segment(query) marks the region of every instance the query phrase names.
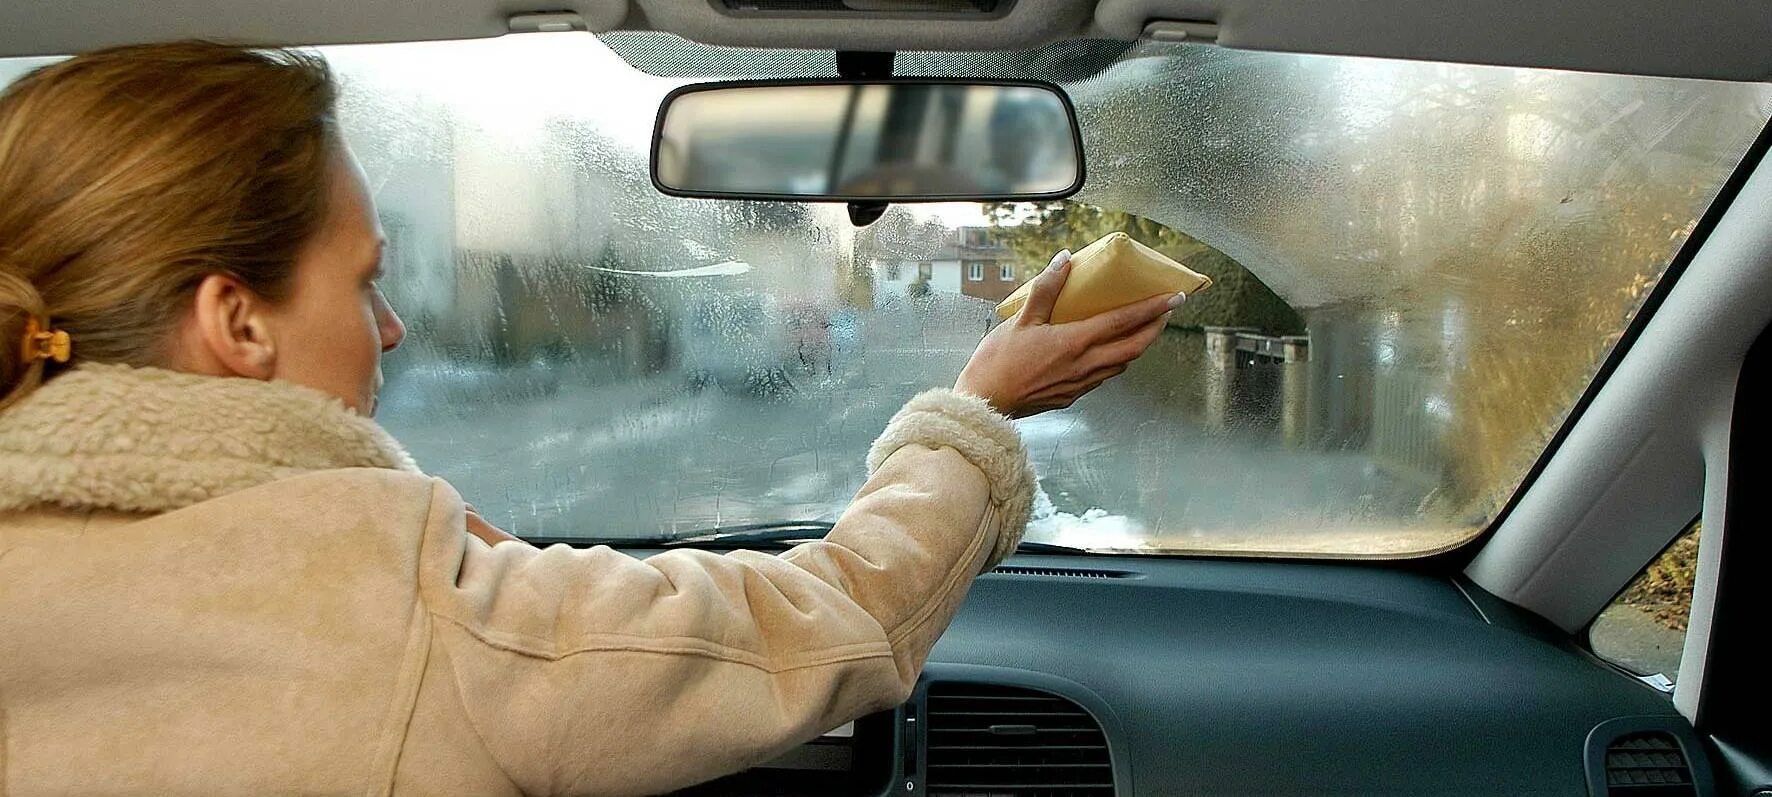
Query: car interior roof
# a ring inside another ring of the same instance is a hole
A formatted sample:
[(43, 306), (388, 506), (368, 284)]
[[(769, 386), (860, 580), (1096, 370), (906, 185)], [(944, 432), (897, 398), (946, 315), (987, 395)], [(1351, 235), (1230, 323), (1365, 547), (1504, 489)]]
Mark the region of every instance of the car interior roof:
[(858, 50), (969, 50), (1024, 49), (1074, 37), (1136, 39), (1156, 22), (1187, 23), (1191, 35), (1234, 48), (1417, 59), (1730, 80), (1761, 80), (1772, 76), (1772, 9), (1764, 2), (1689, 0), (1677, 4), (1644, 0), (1579, 0), (1523, 5), (1511, 0), (918, 0), (557, 0), (535, 5), (509, 0), (288, 0), (272, 4), (202, 0), (118, 3), (107, 0), (13, 0), (0, 6), (0, 56), (63, 55), (126, 42), (195, 37), (268, 44), (327, 44), (493, 37), (511, 31), (513, 18), (542, 11), (591, 32), (656, 29), (711, 44), (751, 47)]

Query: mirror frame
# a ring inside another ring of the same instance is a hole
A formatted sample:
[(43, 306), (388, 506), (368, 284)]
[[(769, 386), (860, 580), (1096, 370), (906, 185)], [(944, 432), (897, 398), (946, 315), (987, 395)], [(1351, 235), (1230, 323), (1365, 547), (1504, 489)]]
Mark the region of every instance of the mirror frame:
[[(952, 202), (1031, 202), (1063, 199), (1080, 192), (1087, 180), (1087, 158), (1075, 107), (1067, 93), (1060, 86), (1047, 81), (949, 77), (890, 77), (871, 79), (814, 78), (808, 79), (754, 79), (690, 83), (671, 90), (660, 100), (649, 150), (649, 177), (655, 189), (669, 197), (814, 203), (846, 203), (921, 204)], [(1077, 176), (1071, 185), (1054, 192), (1008, 196), (996, 194), (959, 194), (909, 198), (871, 196), (740, 193), (717, 191), (685, 191), (664, 185), (659, 178), (659, 154), (667, 111), (679, 96), (688, 94), (735, 88), (812, 86), (902, 85), (968, 85), (1039, 88), (1051, 91), (1059, 98), (1068, 118), (1077, 159)]]

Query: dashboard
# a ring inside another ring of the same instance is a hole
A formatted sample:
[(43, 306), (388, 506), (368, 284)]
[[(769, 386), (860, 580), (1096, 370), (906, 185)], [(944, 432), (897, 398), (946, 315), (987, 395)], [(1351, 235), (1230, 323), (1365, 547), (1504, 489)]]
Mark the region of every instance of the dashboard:
[(1137, 557), (1018, 556), (978, 580), (956, 620), (935, 648), (913, 698), (898, 709), (868, 717), (763, 766), (683, 792), (698, 795), (933, 795), (937, 797), (1046, 797), (1050, 795), (1351, 795), (1709, 794), (1712, 776), (1695, 736), (1664, 694), (1588, 654), (1554, 630), (1463, 581), (1383, 566)]

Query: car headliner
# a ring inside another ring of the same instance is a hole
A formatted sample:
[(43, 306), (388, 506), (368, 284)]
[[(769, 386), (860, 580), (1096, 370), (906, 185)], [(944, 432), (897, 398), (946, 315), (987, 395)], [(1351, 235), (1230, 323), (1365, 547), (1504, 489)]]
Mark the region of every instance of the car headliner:
[(268, 44), (323, 44), (488, 37), (510, 32), (514, 16), (542, 11), (574, 14), (568, 24), (595, 32), (623, 29), (667, 31), (695, 41), (732, 46), (860, 50), (977, 50), (1024, 49), (1071, 38), (1138, 38), (1154, 21), (1184, 21), (1225, 47), (1355, 55), (1736, 80), (1772, 78), (1772, 4), (1734, 0), (1571, 0), (1526, 6), (1510, 0), (1000, 0), (988, 14), (953, 10), (973, 6), (964, 0), (798, 0), (791, 11), (757, 10), (785, 0), (553, 0), (531, 6), (514, 0), (284, 0), (269, 4), (234, 0), (162, 0), (152, 3), (118, 3), (111, 0), (12, 0), (0, 5), (0, 56), (67, 54), (127, 42), (195, 37)]

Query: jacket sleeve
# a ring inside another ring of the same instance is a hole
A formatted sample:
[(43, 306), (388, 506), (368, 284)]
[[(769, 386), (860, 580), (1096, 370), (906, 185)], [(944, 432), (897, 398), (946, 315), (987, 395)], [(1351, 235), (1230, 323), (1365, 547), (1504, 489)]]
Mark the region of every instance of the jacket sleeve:
[(421, 560), (421, 595), (433, 618), (432, 657), (445, 656), (465, 712), (493, 758), (520, 789), (531, 794), (628, 794), (661, 792), (742, 769), (846, 721), (906, 700), (932, 645), (953, 617), (974, 576), (1012, 551), (1028, 520), (1034, 478), (1014, 426), (977, 398), (939, 389), (919, 395), (898, 412), (868, 453), (869, 478), (827, 538), (778, 555), (676, 550), (642, 560), (608, 549), (488, 545), (465, 533), (460, 497), (440, 482)]

